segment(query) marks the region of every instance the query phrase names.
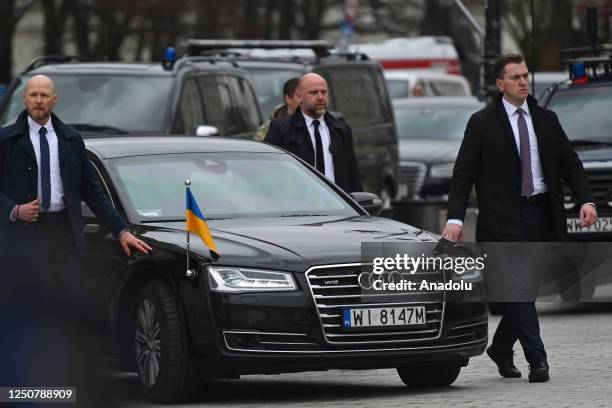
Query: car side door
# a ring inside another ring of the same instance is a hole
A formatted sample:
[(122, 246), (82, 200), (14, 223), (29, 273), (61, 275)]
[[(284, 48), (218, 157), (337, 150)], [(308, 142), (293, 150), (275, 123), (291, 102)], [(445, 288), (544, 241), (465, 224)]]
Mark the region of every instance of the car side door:
[[(123, 252), (116, 237), (103, 225), (84, 202), (82, 202), (83, 222), (85, 241), (82, 263), (82, 274), (81, 278), (82, 284), (83, 312), (87, 319), (97, 327), (104, 330), (110, 328), (110, 314), (113, 290), (123, 279), (127, 266), (128, 259)], [(90, 157), (99, 183), (115, 208), (121, 213), (123, 212), (109, 179), (106, 175), (102, 165), (92, 157)]]

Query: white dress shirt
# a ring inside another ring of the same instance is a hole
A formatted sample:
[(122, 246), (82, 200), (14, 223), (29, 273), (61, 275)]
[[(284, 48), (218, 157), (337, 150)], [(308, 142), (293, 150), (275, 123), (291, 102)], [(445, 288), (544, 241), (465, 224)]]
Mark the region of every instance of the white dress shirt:
[[(331, 143), (329, 130), (322, 115), (321, 117), (316, 119), (319, 121), (319, 131), (322, 143), (324, 160), (325, 170), (325, 176), (333, 182), (335, 182), (334, 171), (334, 166), (330, 148), (330, 143)], [(315, 130), (313, 123), (315, 119), (301, 112), (304, 118), (307, 126), (315, 155), (315, 164), (316, 162), (316, 143), (314, 134)]]
[(502, 102), (510, 121), (518, 151), (520, 153), (520, 140), (518, 126), (518, 109), (522, 109), (527, 126), (529, 138), (531, 166), (534, 190), (533, 195), (544, 193), (548, 191), (548, 189), (544, 182), (542, 166), (540, 160), (538, 146), (531, 115), (530, 116), (528, 105), (526, 99), (523, 103), (520, 108), (518, 108), (506, 101), (503, 97)]
[[(62, 183), (59, 163), (58, 140), (50, 119), (44, 126), (47, 130), (46, 137), (49, 145), (50, 167), (50, 177), (51, 189), (50, 206), (47, 212), (55, 212), (63, 210), (65, 208), (63, 200), (64, 194), (63, 183)], [(41, 197), (41, 177), (40, 154), (40, 137), (39, 130), (43, 127), (28, 116), (29, 134), (36, 158), (38, 170), (38, 197)]]

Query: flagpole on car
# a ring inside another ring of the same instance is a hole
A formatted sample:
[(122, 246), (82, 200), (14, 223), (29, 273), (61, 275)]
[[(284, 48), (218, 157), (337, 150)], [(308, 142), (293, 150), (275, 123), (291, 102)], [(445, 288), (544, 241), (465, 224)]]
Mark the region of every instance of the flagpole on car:
[[(195, 275), (195, 271), (190, 268), (190, 231), (188, 227), (186, 229), (186, 277), (189, 278), (193, 278)], [(187, 196), (189, 196), (189, 192), (191, 183), (190, 179), (186, 179), (185, 182)]]

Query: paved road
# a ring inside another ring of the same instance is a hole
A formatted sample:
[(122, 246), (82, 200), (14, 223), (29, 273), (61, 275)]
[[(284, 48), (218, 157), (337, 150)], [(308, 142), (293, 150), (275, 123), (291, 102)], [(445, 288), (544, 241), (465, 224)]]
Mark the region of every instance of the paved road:
[[(463, 370), (455, 384), (447, 389), (434, 391), (407, 391), (394, 370), (340, 371), (316, 372), (267, 376), (249, 376), (233, 381), (219, 381), (209, 385), (201, 402), (180, 406), (203, 407), (373, 407), (379, 408), (403, 406), (418, 407), (472, 407), (503, 408), (518, 407), (559, 408), (568, 407), (609, 408), (612, 404), (612, 303), (568, 305), (546, 303), (539, 305), (543, 337), (548, 351), (551, 368), (551, 383), (531, 384), (526, 380), (527, 366), (520, 352), (514, 359), (524, 378), (508, 380), (498, 376), (494, 364), (485, 356), (472, 359), (469, 366)], [(139, 395), (136, 380), (133, 375), (118, 375), (113, 378), (117, 406), (150, 407)], [(500, 318), (491, 316), (490, 338)]]

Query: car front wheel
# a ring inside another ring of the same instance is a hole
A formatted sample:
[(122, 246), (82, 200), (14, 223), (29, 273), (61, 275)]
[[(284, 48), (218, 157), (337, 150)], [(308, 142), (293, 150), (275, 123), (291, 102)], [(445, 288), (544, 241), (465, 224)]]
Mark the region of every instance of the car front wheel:
[(461, 369), (461, 364), (457, 363), (439, 363), (425, 366), (407, 367), (398, 367), (397, 370), (400, 377), (406, 386), (412, 389), (432, 387), (445, 387), (451, 385), (457, 378)]
[(184, 321), (178, 308), (176, 300), (171, 290), (163, 281), (155, 280), (148, 283), (141, 292), (136, 311), (134, 333), (135, 356), (140, 385), (147, 399), (156, 403), (171, 403), (187, 401), (192, 399), (196, 396), (202, 383), (198, 372), (190, 361), (190, 355)]

